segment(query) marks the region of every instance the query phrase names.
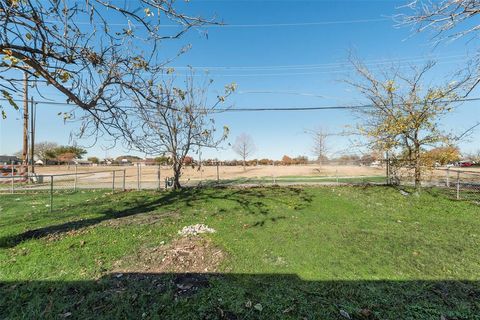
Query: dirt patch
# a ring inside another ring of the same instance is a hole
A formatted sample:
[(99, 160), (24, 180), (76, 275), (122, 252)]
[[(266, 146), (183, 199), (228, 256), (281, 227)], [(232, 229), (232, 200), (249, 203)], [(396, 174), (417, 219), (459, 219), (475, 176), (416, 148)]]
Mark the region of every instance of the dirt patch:
[(142, 214), (138, 214), (117, 218), (110, 219), (103, 222), (100, 224), (106, 226), (117, 227), (133, 225), (152, 225), (163, 221), (167, 218), (171, 218), (178, 219), (180, 216), (179, 212), (175, 211), (159, 213), (153, 213), (151, 212)]
[(129, 256), (117, 262), (114, 272), (119, 273), (166, 273), (170, 272), (177, 273), (196, 273), (215, 272), (225, 257), (225, 253), (219, 248), (214, 246), (210, 240), (196, 236), (192, 237), (184, 237), (173, 241), (172, 243), (153, 248), (145, 248), (139, 251), (134, 256)]
[(75, 237), (87, 234), (90, 232), (90, 228), (83, 228), (76, 230), (72, 230), (64, 232), (56, 232), (49, 234), (45, 236), (46, 241), (51, 242), (58, 241), (68, 237)]

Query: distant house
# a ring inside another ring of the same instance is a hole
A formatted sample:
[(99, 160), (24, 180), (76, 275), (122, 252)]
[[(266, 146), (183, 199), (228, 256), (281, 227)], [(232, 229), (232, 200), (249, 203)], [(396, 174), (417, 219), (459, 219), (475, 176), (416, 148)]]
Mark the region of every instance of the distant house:
[(93, 164), (93, 162), (91, 161), (80, 159), (74, 159), (73, 162), (75, 165), (84, 166), (92, 166)]
[(134, 161), (131, 163), (135, 166), (145, 166), (145, 160), (141, 159), (141, 160)]
[(144, 164), (147, 166), (152, 166), (157, 164), (154, 158), (146, 158)]
[(16, 156), (12, 156), (0, 155), (0, 165), (9, 165), (13, 163), (14, 165), (18, 165), (21, 164), (21, 160), (17, 157)]
[(377, 160), (372, 162), (371, 161), (370, 167), (378, 168), (382, 167), (382, 162)]

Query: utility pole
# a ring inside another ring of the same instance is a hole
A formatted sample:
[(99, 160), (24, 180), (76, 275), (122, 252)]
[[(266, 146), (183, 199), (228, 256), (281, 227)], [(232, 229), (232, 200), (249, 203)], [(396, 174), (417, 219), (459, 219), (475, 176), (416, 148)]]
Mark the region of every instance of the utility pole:
[(26, 172), (28, 176), (28, 134), (29, 136), (28, 127), (29, 116), (28, 103), (28, 75), (26, 71), (24, 71), (24, 100), (23, 98), (24, 108), (23, 112), (24, 114), (23, 135), (23, 144), (22, 159), (22, 163), (26, 168)]
[(30, 153), (31, 173), (34, 174), (35, 172), (34, 149), (35, 139), (35, 117), (36, 119), (35, 104), (32, 96), (31, 98), (31, 108), (30, 117), (31, 119), (30, 124), (31, 128), (30, 139), (31, 144), (30, 145)]

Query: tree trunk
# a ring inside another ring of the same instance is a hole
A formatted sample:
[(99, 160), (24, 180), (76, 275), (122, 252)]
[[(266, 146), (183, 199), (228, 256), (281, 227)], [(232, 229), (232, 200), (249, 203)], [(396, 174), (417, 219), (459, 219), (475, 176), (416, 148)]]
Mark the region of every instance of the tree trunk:
[(414, 176), (415, 188), (420, 188), (421, 186), (421, 163), (420, 148), (421, 147), (417, 146), (415, 148), (415, 161)]
[(243, 170), (246, 171), (246, 159), (247, 158), (243, 157)]
[(176, 190), (180, 189), (181, 187), (180, 181), (181, 171), (181, 164), (177, 164), (179, 163), (175, 164), (174, 164), (173, 168), (174, 174), (174, 180), (173, 189)]

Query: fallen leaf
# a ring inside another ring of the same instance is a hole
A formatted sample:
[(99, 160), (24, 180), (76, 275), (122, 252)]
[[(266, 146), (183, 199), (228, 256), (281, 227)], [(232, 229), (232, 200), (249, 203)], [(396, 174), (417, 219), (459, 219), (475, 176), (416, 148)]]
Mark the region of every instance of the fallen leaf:
[(372, 311), (370, 309), (366, 308), (360, 310), (360, 314), (364, 317), (368, 317), (367, 318), (371, 316), (372, 315)]
[(340, 310), (340, 315), (343, 317), (347, 319), (351, 319), (351, 318), (348, 312), (344, 310)]

